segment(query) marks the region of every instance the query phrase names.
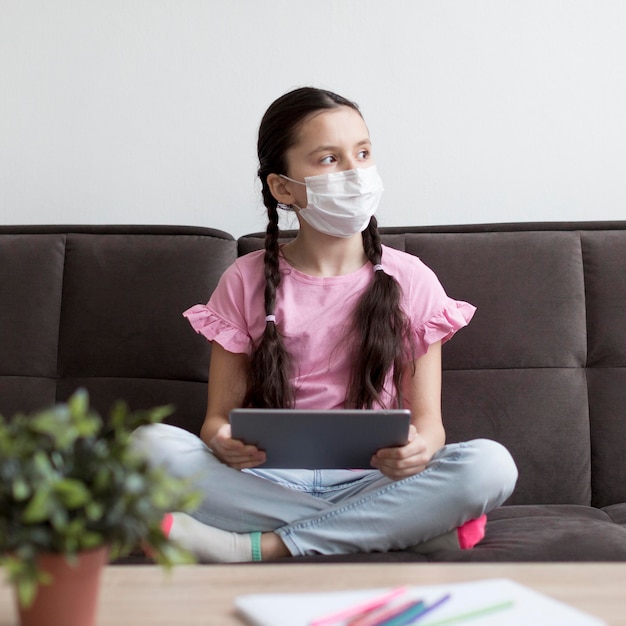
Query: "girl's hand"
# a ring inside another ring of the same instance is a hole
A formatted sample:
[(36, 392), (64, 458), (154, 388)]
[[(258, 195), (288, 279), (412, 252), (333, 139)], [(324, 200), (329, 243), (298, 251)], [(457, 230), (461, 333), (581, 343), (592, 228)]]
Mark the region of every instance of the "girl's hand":
[(265, 462), (266, 458), (265, 453), (259, 450), (254, 446), (245, 444), (241, 441), (232, 438), (230, 424), (222, 424), (209, 442), (209, 446), (217, 458), (227, 465), (236, 469), (253, 468)]
[(379, 450), (372, 456), (371, 465), (376, 468), (389, 478), (393, 480), (397, 480), (408, 477), (423, 471), (428, 463), (431, 459), (432, 455), (429, 451), (427, 442), (423, 437), (419, 435), (414, 425), (410, 425), (407, 444), (399, 447), (385, 448)]

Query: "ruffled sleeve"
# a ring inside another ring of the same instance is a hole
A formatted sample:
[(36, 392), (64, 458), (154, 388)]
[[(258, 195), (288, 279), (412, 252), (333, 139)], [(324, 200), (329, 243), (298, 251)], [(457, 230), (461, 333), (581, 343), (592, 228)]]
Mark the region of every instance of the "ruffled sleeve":
[(249, 335), (245, 332), (219, 316), (207, 305), (198, 304), (193, 306), (182, 314), (187, 319), (194, 330), (210, 341), (215, 341), (228, 351), (235, 353), (250, 353), (251, 347), (251, 341)]
[(413, 332), (417, 348), (419, 354), (425, 354), (428, 350), (429, 346), (439, 341), (446, 342), (460, 329), (466, 326), (471, 320), (477, 308), (465, 301), (459, 301), (447, 298), (445, 304), (431, 317), (421, 325), (413, 328)]
[[(226, 269), (207, 303), (194, 305), (183, 313), (195, 331), (210, 341), (214, 341), (230, 352), (251, 354), (253, 342), (251, 325), (250, 302), (254, 305), (258, 299), (258, 291), (263, 288), (262, 263), (260, 272), (254, 258), (241, 258)], [(253, 253), (247, 257), (254, 257)]]
[(417, 257), (391, 248), (383, 247), (383, 264), (398, 280), (402, 289), (402, 307), (409, 320), (415, 348), (415, 357), (420, 357), (428, 351), (429, 346), (439, 341), (445, 342), (452, 338), (455, 333), (470, 322), (476, 309), (472, 304), (449, 297), (435, 273)]

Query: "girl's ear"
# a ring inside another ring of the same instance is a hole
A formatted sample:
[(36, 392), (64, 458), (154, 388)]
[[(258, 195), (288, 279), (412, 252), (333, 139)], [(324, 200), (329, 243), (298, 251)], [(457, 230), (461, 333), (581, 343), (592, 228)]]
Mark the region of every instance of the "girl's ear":
[(279, 175), (273, 173), (268, 175), (267, 180), (267, 184), (272, 195), (279, 203), (290, 205), (296, 201), (296, 199), (290, 191), (289, 192), (287, 181)]

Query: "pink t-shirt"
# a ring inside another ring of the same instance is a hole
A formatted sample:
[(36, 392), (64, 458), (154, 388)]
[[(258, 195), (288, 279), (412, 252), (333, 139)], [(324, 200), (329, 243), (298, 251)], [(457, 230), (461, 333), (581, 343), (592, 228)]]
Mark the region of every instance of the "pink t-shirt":
[[(296, 270), (281, 256), (279, 263), (282, 279), (277, 295), (275, 315), (276, 322), (295, 365), (293, 382), (297, 409), (330, 409), (343, 407), (350, 374), (350, 349), (346, 344), (352, 315), (356, 302), (373, 279), (373, 267), (369, 262), (354, 273), (335, 277), (312, 277)], [(264, 291), (265, 285), (262, 249), (240, 257), (225, 271), (208, 303), (191, 307), (184, 314), (196, 331), (231, 352), (251, 354), (253, 344), (265, 330)], [(386, 272), (394, 276), (402, 288), (402, 309), (409, 318), (417, 349), (416, 357), (423, 355), (431, 344), (440, 340), (445, 341), (471, 320), (476, 308), (467, 303), (449, 298), (433, 272), (415, 256), (383, 245), (382, 263)], [(382, 394), (385, 406), (393, 406), (392, 394)]]

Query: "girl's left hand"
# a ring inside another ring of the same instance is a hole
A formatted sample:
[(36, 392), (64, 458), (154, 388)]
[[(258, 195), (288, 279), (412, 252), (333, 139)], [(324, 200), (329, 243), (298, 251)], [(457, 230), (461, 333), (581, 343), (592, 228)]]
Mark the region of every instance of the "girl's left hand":
[(423, 437), (419, 435), (414, 425), (409, 426), (408, 442), (404, 446), (380, 449), (372, 456), (371, 465), (392, 480), (397, 480), (408, 477), (423, 471), (428, 463), (431, 459), (432, 455), (429, 451), (427, 442)]

